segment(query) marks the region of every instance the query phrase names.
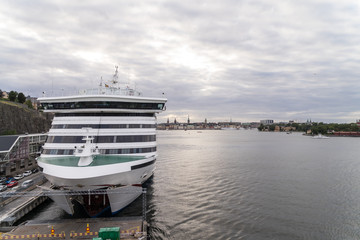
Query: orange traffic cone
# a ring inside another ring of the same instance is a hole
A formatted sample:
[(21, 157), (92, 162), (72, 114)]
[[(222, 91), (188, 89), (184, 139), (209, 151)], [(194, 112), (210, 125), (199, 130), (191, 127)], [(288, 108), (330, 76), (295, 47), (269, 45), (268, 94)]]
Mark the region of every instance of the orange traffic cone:
[(89, 223), (88, 225), (87, 223), (86, 232), (86, 233), (90, 233)]

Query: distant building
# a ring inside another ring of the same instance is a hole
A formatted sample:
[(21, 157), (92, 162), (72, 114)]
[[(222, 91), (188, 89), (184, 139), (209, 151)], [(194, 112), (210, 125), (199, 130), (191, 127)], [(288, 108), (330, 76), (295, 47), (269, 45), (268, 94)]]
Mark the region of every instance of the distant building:
[(5, 91), (4, 91), (0, 94), (2, 94), (2, 98), (8, 99), (8, 93)]
[[(191, 123), (190, 121), (190, 117), (188, 115), (188, 120), (184, 123), (182, 123), (178, 122), (175, 118), (173, 123), (170, 123), (169, 118), (168, 118), (166, 123), (161, 123), (157, 124), (157, 129), (160, 130), (202, 130), (204, 129), (219, 130), (225, 127), (230, 128), (235, 128), (239, 129), (242, 127), (241, 122), (221, 122), (215, 123), (209, 122), (206, 117), (204, 121), (205, 122), (195, 122)], [(258, 127), (259, 123), (252, 123), (253, 124), (247, 126), (247, 128), (250, 128), (254, 126), (254, 124)]]
[(32, 169), (37, 166), (35, 159), (40, 153), (41, 146), (45, 143), (48, 134), (31, 134), (29, 135), (16, 135), (0, 136), (0, 176), (13, 176), (26, 170)]
[(186, 126), (186, 129), (189, 130), (194, 130), (195, 128), (195, 126), (190, 124)]
[(274, 120), (260, 120), (260, 123), (264, 125), (270, 125), (274, 123)]
[(28, 96), (26, 99), (26, 100), (30, 100), (34, 109), (37, 110), (40, 105), (40, 102), (36, 99), (38, 98)]
[(281, 131), (289, 132), (292, 131), (296, 131), (296, 127), (293, 127), (290, 126), (286, 127), (281, 127)]
[(260, 126), (260, 122), (250, 122), (246, 123), (242, 123), (242, 126), (247, 129), (254, 128), (258, 128)]

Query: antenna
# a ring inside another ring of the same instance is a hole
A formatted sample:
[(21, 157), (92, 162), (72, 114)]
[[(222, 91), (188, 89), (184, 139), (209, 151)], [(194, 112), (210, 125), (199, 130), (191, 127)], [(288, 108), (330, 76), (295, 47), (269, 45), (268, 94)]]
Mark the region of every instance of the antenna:
[(112, 79), (113, 84), (119, 83), (118, 82), (118, 66), (115, 66), (115, 70), (116, 68), (115, 73), (113, 76), (113, 81)]

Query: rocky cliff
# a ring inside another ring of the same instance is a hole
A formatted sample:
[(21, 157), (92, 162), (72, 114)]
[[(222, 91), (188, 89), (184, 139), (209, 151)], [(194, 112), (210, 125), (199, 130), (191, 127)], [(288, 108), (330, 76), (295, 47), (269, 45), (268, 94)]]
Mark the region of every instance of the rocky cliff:
[(30, 109), (25, 105), (12, 102), (8, 101), (0, 101), (0, 135), (9, 134), (39, 133), (46, 132), (50, 129), (51, 123), (53, 116), (52, 114), (44, 113), (36, 111), (37, 110)]

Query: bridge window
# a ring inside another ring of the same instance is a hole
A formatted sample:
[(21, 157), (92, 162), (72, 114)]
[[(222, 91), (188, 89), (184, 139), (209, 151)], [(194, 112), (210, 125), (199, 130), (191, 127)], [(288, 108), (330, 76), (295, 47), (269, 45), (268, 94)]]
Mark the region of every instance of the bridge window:
[(145, 109), (162, 110), (164, 106), (164, 103), (145, 103), (123, 102), (101, 101), (92, 101), (90, 102), (74, 102), (52, 103), (41, 103), (42, 107), (46, 110), (59, 109), (80, 109), (99, 108), (110, 109), (108, 108), (117, 109)]

